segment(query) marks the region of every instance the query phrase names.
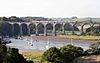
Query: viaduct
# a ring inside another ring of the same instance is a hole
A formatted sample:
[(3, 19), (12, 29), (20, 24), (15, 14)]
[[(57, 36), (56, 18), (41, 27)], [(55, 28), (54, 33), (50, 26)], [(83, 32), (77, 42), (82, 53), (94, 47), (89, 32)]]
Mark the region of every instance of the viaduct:
[(52, 31), (52, 35), (55, 36), (56, 36), (56, 29), (55, 29), (57, 25), (61, 25), (60, 26), (62, 30), (61, 30), (65, 35), (65, 30), (66, 32), (65, 27), (68, 23), (69, 24), (72, 26), (72, 31), (71, 29), (72, 33), (75, 33), (74, 28), (74, 26), (78, 28), (81, 33), (83, 33), (87, 30), (85, 29), (96, 26), (100, 26), (100, 23), (98, 22), (93, 22), (95, 23), (91, 22), (87, 22), (73, 21), (38, 21), (24, 22), (11, 22), (7, 21), (7, 23), (11, 24), (13, 27), (13, 31), (15, 27), (14, 28), (14, 24), (17, 24), (19, 26), (20, 30), (20, 34), (22, 37), (23, 33), (22, 30), (22, 26), (24, 23), (27, 27), (26, 26), (28, 35), (31, 35), (30, 30), (30, 26), (29, 28), (30, 24), (34, 24), (35, 26), (35, 32), (36, 36), (39, 36), (39, 28), (38, 27), (41, 23), (44, 27), (44, 36), (47, 36), (47, 26), (49, 25), (53, 28)]

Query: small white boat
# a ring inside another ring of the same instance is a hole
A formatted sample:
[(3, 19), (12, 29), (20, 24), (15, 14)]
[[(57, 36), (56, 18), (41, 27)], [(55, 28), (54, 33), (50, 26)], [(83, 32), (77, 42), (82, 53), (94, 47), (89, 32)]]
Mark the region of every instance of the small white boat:
[(29, 40), (28, 43), (29, 44), (31, 44)]
[(50, 46), (46, 45), (46, 49), (49, 49), (49, 47)]
[(46, 46), (46, 49), (49, 49), (49, 43), (50, 45), (49, 41), (49, 39)]
[(73, 45), (73, 39), (71, 39), (71, 45)]
[(33, 44), (30, 45), (33, 46)]
[(10, 38), (3, 38), (2, 42), (3, 44), (7, 44), (11, 43), (11, 42)]

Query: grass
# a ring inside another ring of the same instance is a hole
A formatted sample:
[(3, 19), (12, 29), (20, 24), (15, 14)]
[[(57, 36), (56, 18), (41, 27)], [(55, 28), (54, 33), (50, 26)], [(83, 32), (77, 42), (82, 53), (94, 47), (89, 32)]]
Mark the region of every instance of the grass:
[(20, 55), (21, 53), (24, 57), (25, 58), (28, 60), (31, 60), (35, 62), (33, 63), (40, 63), (41, 57), (43, 53), (44, 52), (21, 52)]
[(60, 37), (67, 38), (67, 39), (71, 39), (84, 40), (100, 40), (100, 36), (86, 36), (74, 35), (60, 35)]

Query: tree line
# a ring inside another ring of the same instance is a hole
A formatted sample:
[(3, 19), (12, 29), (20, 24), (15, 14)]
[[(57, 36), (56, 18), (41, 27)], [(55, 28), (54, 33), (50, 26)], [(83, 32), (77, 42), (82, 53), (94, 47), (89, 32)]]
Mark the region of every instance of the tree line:
[(14, 22), (12, 21), (17, 22), (30, 21), (49, 21), (53, 19), (50, 19), (42, 17), (21, 17), (12, 16), (8, 17), (0, 17), (0, 21), (9, 21)]

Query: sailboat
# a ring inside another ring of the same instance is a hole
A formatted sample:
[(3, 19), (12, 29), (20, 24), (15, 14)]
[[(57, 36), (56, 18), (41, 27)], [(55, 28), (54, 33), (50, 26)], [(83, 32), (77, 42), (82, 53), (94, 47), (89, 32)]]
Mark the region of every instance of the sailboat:
[(33, 46), (33, 43), (32, 38), (29, 40), (27, 39), (29, 45)]
[(32, 36), (30, 42), (31, 46), (33, 46), (33, 43)]
[(72, 37), (71, 40), (71, 45), (73, 45), (72, 41)]
[(49, 38), (46, 46), (46, 49), (49, 49), (49, 43), (50, 45), (49, 40)]

